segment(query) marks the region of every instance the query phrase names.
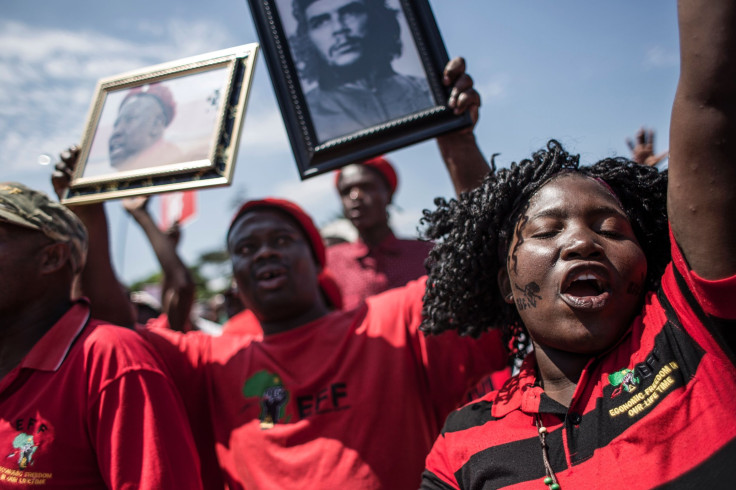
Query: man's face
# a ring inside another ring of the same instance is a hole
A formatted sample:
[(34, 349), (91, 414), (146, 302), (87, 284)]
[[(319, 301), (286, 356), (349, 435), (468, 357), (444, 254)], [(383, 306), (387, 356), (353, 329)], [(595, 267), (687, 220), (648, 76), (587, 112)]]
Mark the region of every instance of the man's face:
[(0, 222), (0, 317), (6, 319), (11, 318), (27, 306), (28, 298), (42, 294), (37, 292), (43, 283), (40, 277), (39, 272), (44, 248), (53, 242), (40, 232), (20, 226)]
[(366, 48), (364, 41), (366, 36), (368, 15), (365, 0), (317, 0), (309, 5), (305, 10), (308, 35), (319, 54), (328, 65), (336, 67), (350, 66), (360, 60)]
[(320, 297), (318, 281), (318, 268), (306, 237), (296, 223), (284, 213), (273, 209), (263, 208), (247, 212), (236, 221), (229, 235), (228, 246), (231, 256), (234, 277), (246, 307), (252, 310), (261, 321), (281, 321), (300, 316), (315, 306)]
[(360, 164), (354, 164), (343, 167), (338, 184), (344, 216), (361, 232), (387, 223), (387, 207), (391, 200), (391, 193), (386, 182), (375, 170)]
[(109, 154), (111, 165), (116, 166), (123, 165), (125, 161), (151, 146), (161, 137), (165, 128), (165, 118), (162, 107), (152, 96), (144, 95), (137, 95), (127, 100), (120, 109), (114, 125), (114, 130), (109, 142)]
[(530, 201), (529, 207), (517, 223), (509, 251), (506, 270), (502, 271), (501, 282), (507, 281), (518, 311), (537, 349), (548, 349), (586, 355), (598, 353), (612, 346), (628, 328), (640, 304), (647, 268), (646, 259), (625, 213), (614, 196), (595, 180), (575, 173), (555, 178), (537, 191)]

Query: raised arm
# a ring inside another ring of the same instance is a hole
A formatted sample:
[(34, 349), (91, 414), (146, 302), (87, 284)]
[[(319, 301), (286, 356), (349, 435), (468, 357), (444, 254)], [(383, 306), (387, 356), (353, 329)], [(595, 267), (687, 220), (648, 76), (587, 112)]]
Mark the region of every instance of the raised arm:
[(480, 96), (473, 86), (473, 80), (465, 71), (465, 60), (461, 58), (454, 58), (446, 65), (443, 75), (443, 81), (446, 86), (452, 86), (448, 105), (457, 114), (468, 111), (474, 123), (471, 127), (456, 131), (437, 137), (437, 142), (457, 194), (476, 188), (491, 169), (477, 145), (473, 130), (478, 120), (480, 103)]
[[(115, 275), (110, 256), (107, 218), (102, 202), (83, 205), (72, 205), (66, 206), (78, 216), (88, 230), (89, 242), (86, 265), (77, 281), (74, 294), (87, 296), (91, 303), (91, 314), (95, 318), (119, 325), (129, 327), (134, 325), (135, 315), (126, 290)], [(52, 176), (52, 184), (57, 195), (61, 197), (68, 186), (79, 155), (79, 149), (75, 146), (62, 153)]]
[(161, 267), (163, 275), (161, 299), (163, 312), (167, 314), (168, 320), (172, 329), (182, 331), (188, 321), (195, 294), (195, 285), (190, 273), (176, 251), (176, 245), (177, 239), (159, 229), (147, 209), (148, 197), (136, 197), (123, 199), (123, 206), (142, 228), (152, 246)]
[(673, 109), (670, 131), (670, 145), (668, 211), (673, 232), (692, 270), (707, 279), (718, 279), (736, 274), (736, 227), (733, 220), (736, 215), (736, 3), (732, 0), (679, 0), (678, 7), (680, 32), (681, 72)]

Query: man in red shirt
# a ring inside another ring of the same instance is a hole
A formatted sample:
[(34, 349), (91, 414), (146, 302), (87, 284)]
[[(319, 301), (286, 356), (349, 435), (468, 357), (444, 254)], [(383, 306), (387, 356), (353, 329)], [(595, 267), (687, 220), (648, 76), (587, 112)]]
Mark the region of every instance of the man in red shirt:
[(92, 319), (87, 299), (70, 300), (74, 277), (84, 266), (87, 249), (87, 233), (76, 215), (43, 194), (18, 183), (0, 183), (0, 315), (3, 319), (0, 340), (0, 445), (6, 456), (0, 460), (0, 488), (15, 488), (42, 485), (46, 488), (192, 488), (202, 488), (199, 476), (199, 463), (179, 395), (160, 366), (158, 356), (133, 332)]
[(390, 228), (387, 207), (391, 202), (398, 185), (398, 177), (392, 165), (382, 156), (364, 162), (348, 165), (336, 173), (336, 187), (340, 196), (344, 216), (349, 219), (358, 232), (359, 238), (356, 242), (336, 244), (327, 248), (327, 261), (334, 274), (342, 295), (344, 309), (353, 309), (368, 297), (389, 289), (405, 285), (409, 281), (425, 275), (424, 262), (432, 247), (432, 243), (418, 240), (398, 239)]
[[(405, 489), (419, 486), (424, 459), (446, 415), (480, 376), (504, 366), (506, 355), (497, 332), (476, 340), (455, 335), (427, 338), (418, 330), (425, 286), (423, 279), (370, 299), (354, 310), (331, 312), (320, 289), (320, 273), (325, 263), (324, 245), (311, 219), (295, 204), (274, 198), (248, 202), (235, 215), (227, 239), (238, 290), (264, 336), (208, 336), (198, 332), (182, 333), (152, 326), (141, 331), (163, 356), (183, 396), (207, 471), (214, 446), (222, 476), (230, 488), (362, 488)], [(458, 189), (471, 189), (489, 169), (479, 152), (471, 129), (444, 136), (454, 158), (445, 159)], [(478, 98), (460, 60), (448, 65), (448, 80), (456, 81), (450, 105), (477, 114)]]

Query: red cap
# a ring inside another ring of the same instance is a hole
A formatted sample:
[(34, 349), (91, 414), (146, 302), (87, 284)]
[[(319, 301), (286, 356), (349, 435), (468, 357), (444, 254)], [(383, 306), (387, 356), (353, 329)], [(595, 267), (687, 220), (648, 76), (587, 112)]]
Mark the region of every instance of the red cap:
[(236, 220), (242, 216), (247, 211), (259, 208), (274, 208), (283, 211), (296, 220), (310, 242), (310, 246), (317, 262), (321, 268), (325, 267), (326, 260), (325, 247), (318, 229), (314, 224), (311, 218), (303, 209), (293, 202), (276, 198), (265, 198), (265, 199), (249, 201), (243, 204), (233, 217), (228, 232), (228, 236)]
[[(395, 170), (389, 161), (382, 156), (378, 156), (368, 160), (357, 163), (360, 165), (364, 165), (376, 170), (382, 175), (388, 185), (392, 196), (395, 192), (398, 185), (398, 177)], [(337, 188), (342, 170), (337, 170), (335, 177), (335, 185)]]
[(332, 275), (326, 267), (326, 258), (325, 247), (319, 231), (310, 217), (301, 207), (294, 203), (286, 200), (274, 198), (265, 198), (265, 199), (249, 201), (242, 205), (232, 219), (228, 236), (236, 220), (249, 210), (264, 208), (273, 208), (285, 212), (297, 222), (307, 238), (314, 256), (321, 269), (318, 278), (319, 284), (326, 298), (335, 309), (342, 309), (341, 293)]
[(159, 83), (153, 83), (153, 84), (136, 87), (128, 91), (128, 92), (119, 106), (122, 107), (126, 101), (135, 96), (142, 95), (147, 95), (155, 97), (162, 107), (166, 121), (166, 127), (170, 124), (174, 117), (176, 112), (176, 104), (174, 101), (173, 96), (169, 88)]

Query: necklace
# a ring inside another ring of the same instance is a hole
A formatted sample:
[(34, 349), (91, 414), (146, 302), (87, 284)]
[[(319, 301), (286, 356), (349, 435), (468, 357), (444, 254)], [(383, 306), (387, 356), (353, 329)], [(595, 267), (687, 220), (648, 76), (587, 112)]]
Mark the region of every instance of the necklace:
[(546, 442), (547, 430), (542, 424), (541, 418), (540, 414), (535, 414), (535, 423), (538, 430), (538, 434), (542, 448), (542, 453), (545, 470), (547, 476), (543, 479), (544, 484), (548, 486), (550, 490), (560, 490), (560, 486), (550, 464), (548, 454), (548, 446)]

